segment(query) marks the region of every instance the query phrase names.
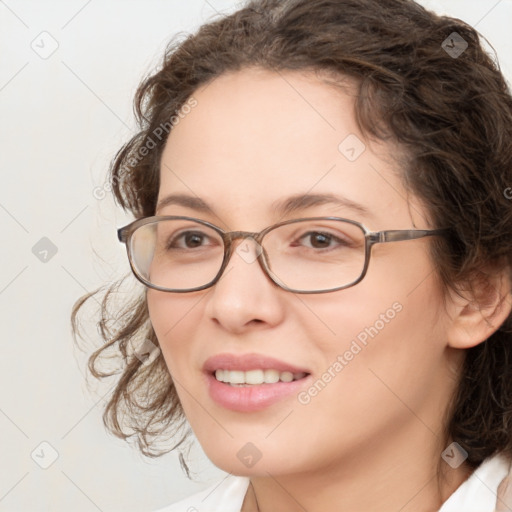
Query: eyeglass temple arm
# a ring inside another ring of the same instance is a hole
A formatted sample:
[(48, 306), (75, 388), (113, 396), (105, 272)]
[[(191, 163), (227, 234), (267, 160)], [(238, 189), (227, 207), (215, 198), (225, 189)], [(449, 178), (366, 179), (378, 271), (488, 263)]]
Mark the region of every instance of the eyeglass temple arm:
[(381, 243), (399, 241), (423, 238), (423, 237), (437, 235), (445, 234), (449, 231), (447, 229), (419, 230), (413, 229), (415, 230), (390, 230), (371, 233), (369, 238), (375, 243)]

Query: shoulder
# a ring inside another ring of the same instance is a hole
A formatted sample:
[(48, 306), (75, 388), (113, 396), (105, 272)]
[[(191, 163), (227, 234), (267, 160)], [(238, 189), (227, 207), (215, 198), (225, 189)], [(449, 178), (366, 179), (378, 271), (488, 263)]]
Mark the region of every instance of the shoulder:
[(229, 475), (222, 480), (197, 493), (167, 507), (160, 509), (154, 512), (240, 512), (241, 507), (249, 484), (249, 478)]

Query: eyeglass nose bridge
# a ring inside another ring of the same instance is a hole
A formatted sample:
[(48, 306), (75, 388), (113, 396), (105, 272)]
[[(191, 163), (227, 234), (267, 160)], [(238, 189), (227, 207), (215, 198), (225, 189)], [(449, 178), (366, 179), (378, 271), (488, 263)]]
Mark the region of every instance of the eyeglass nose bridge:
[[(220, 233), (224, 243), (224, 257), (223, 262), (216, 277), (210, 286), (217, 283), (219, 279), (223, 276), (226, 268), (235, 250), (240, 258), (248, 264), (254, 263), (256, 260), (266, 277), (279, 286), (279, 284), (271, 274), (268, 264), (268, 257), (266, 252), (261, 243), (261, 241), (266, 231), (258, 233), (245, 231), (233, 231), (231, 232), (224, 232)], [(234, 248), (234, 242), (239, 239), (250, 239), (256, 243), (256, 251), (245, 250), (241, 243), (236, 250)]]
[[(263, 252), (265, 260), (266, 254), (261, 244), (262, 237), (262, 233), (243, 231), (233, 231), (231, 232), (223, 233), (223, 238), (225, 249), (224, 262), (223, 269), (231, 259), (232, 253), (236, 251), (239, 256), (247, 263), (252, 263), (257, 259), (261, 262), (260, 256)], [(236, 249), (234, 249), (234, 242), (239, 239), (246, 240), (251, 238), (256, 245), (257, 246), (253, 254), (246, 244), (240, 243)], [(265, 264), (262, 269), (266, 272)]]
[(263, 231), (258, 233), (245, 231), (237, 231), (227, 232), (219, 231), (224, 243), (224, 258), (220, 269), (216, 276), (209, 286), (216, 284), (222, 277), (234, 251), (234, 242), (239, 239), (246, 239), (251, 238), (256, 244), (256, 249), (255, 253), (251, 253), (251, 251), (242, 249), (241, 243), (236, 251), (242, 260), (249, 264), (254, 263), (256, 259), (265, 276), (278, 287), (291, 291), (271, 270), (269, 264), (268, 255), (261, 242), (264, 236), (270, 229), (268, 228)]

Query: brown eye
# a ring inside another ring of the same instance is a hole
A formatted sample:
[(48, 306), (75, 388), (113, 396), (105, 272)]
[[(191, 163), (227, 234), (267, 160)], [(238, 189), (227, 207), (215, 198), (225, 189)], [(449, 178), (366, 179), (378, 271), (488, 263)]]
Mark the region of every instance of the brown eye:
[(190, 249), (200, 247), (203, 245), (203, 241), (209, 237), (203, 233), (192, 231), (188, 231), (174, 237), (169, 241), (167, 245), (167, 249)]
[(317, 249), (326, 249), (335, 248), (335, 246), (342, 247), (346, 247), (350, 244), (348, 242), (332, 234), (324, 232), (316, 231), (311, 231), (302, 235), (299, 239), (301, 242), (306, 247)]

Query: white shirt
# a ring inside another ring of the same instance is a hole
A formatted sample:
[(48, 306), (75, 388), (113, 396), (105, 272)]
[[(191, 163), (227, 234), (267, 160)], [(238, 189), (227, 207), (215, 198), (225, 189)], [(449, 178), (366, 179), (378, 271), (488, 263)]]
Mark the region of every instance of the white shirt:
[[(499, 454), (485, 460), (457, 489), (442, 506), (438, 512), (512, 512), (512, 464), (504, 455)], [(241, 508), (249, 483), (249, 477), (239, 477), (231, 475), (204, 490), (176, 503), (154, 512), (240, 512)], [(500, 494), (498, 499), (498, 486)]]

